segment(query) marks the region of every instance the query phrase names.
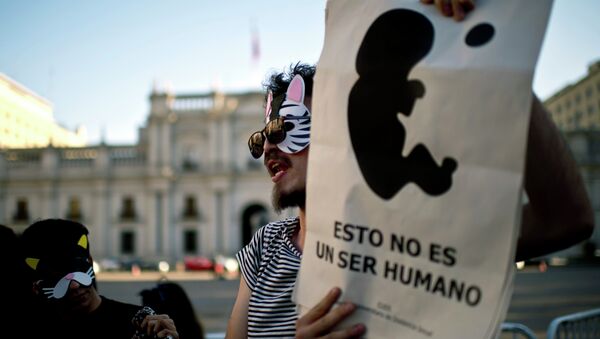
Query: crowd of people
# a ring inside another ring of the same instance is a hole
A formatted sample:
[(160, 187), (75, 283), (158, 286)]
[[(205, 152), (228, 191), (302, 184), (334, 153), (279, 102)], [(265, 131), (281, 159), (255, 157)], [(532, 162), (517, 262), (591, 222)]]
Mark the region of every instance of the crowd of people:
[[(297, 62), (284, 72), (272, 74), (265, 85), (266, 120), (264, 128), (252, 134), (247, 143), (254, 158), (263, 157), (264, 165), (273, 183), (272, 201), (274, 209), (279, 212), (287, 208), (298, 208), (298, 216), (268, 223), (257, 231), (250, 242), (236, 254), (242, 271), (239, 288), (227, 328), (227, 338), (266, 337), (288, 337), (309, 338), (330, 335), (337, 338), (360, 337), (368, 331), (364, 323), (338, 328), (338, 324), (352, 314), (356, 307), (352, 302), (344, 302), (334, 307), (343, 291), (334, 287), (316, 306), (300, 318), (291, 296), (300, 266), (307, 227), (306, 222), (306, 187), (310, 134), (312, 90), (316, 66)], [(187, 325), (197, 319), (190, 303), (182, 302), (168, 305), (160, 304), (155, 290), (142, 291), (143, 305), (133, 305), (104, 297), (97, 289), (88, 229), (78, 222), (60, 219), (46, 219), (35, 222), (18, 236), (8, 227), (0, 226), (0, 247), (3, 266), (13, 273), (10, 278), (0, 279), (8, 303), (2, 308), (3, 330), (7, 337), (32, 338), (54, 337), (59, 338), (200, 338), (205, 335), (200, 324)], [(516, 260), (536, 257), (568, 247), (589, 237), (593, 228), (593, 215), (581, 176), (565, 142), (538, 99), (534, 95), (528, 134), (525, 176), (525, 187), (529, 200), (523, 207), (521, 232), (517, 245)], [(421, 0), (427, 4), (435, 4), (442, 14), (460, 21), (476, 7), (472, 0)], [(185, 294), (177, 284), (161, 283), (161, 293)]]

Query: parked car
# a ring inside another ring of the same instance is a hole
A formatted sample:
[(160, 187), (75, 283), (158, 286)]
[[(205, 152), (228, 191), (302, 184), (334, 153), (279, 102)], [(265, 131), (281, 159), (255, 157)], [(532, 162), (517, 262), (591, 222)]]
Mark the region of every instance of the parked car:
[(98, 266), (98, 271), (108, 271), (106, 272), (113, 271), (118, 271), (122, 269), (121, 263), (117, 259), (111, 258), (104, 258), (97, 262)]
[(237, 273), (239, 270), (239, 266), (237, 260), (233, 257), (226, 256), (222, 255), (217, 255), (215, 259), (215, 271), (218, 273)]
[(121, 269), (127, 271), (131, 271), (137, 269), (143, 271), (159, 271), (159, 261), (155, 260), (146, 260), (138, 258), (126, 258), (121, 260)]
[(202, 256), (188, 256), (184, 258), (184, 265), (186, 270), (195, 271), (213, 270), (214, 264), (212, 260), (206, 257)]

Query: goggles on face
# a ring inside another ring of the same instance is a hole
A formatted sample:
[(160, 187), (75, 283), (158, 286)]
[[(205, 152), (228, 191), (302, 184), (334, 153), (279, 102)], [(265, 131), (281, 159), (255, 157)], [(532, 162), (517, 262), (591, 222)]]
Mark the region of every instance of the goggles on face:
[[(280, 116), (268, 122), (262, 131), (258, 131), (253, 133), (248, 140), (248, 145), (251, 155), (256, 159), (260, 158), (264, 151), (264, 145), (265, 139), (269, 141), (269, 143), (276, 145), (284, 141), (286, 138), (288, 132), (294, 129), (295, 125), (287, 120), (303, 120), (306, 122), (310, 122), (310, 116), (288, 116), (282, 117)], [(299, 149), (290, 153), (297, 153), (304, 148)]]

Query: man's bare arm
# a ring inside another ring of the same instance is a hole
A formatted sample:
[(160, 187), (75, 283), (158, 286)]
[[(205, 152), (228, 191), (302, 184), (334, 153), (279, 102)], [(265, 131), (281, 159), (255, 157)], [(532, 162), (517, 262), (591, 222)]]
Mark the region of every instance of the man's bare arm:
[(578, 167), (565, 141), (538, 98), (534, 95), (532, 106), (528, 137), (524, 184), (529, 200), (523, 210), (521, 232), (517, 246), (516, 261), (523, 260), (544, 255), (567, 248), (590, 237), (594, 226), (594, 215), (585, 186)]
[(240, 283), (235, 303), (228, 323), (226, 335), (227, 339), (247, 338), (248, 310), (249, 301), (251, 293), (250, 289), (242, 276), (240, 279)]

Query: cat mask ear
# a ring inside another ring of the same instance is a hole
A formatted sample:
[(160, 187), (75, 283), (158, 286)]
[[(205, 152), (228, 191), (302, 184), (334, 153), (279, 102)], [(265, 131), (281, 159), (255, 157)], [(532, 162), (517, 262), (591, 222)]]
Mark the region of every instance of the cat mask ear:
[(77, 244), (81, 247), (87, 250), (88, 248), (88, 239), (86, 235), (84, 233), (80, 238)]
[(29, 257), (25, 259), (26, 264), (27, 264), (31, 269), (36, 270), (39, 263), (40, 259), (36, 258), (33, 258)]

